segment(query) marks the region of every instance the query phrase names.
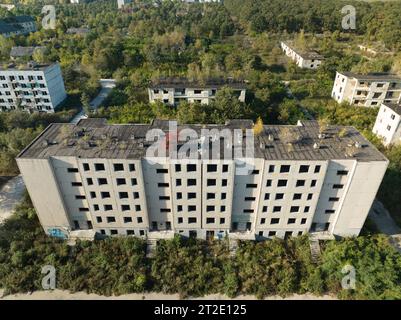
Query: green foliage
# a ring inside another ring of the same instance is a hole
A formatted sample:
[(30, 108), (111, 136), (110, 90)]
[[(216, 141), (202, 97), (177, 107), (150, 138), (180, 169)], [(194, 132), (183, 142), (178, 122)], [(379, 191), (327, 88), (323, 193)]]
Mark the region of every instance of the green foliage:
[[(238, 18), (240, 22), (245, 28), (258, 33), (265, 32), (276, 32), (285, 31), (289, 33), (294, 33), (303, 30), (307, 33), (322, 33), (326, 31), (335, 32), (342, 29), (341, 24), (343, 16), (341, 10), (344, 5), (344, 1), (340, 0), (324, 1), (326, 0), (304, 0), (296, 5), (295, 7), (292, 0), (273, 0), (269, 1), (259, 0), (226, 0), (224, 3), (230, 12)], [(389, 1), (385, 2), (381, 1), (368, 2), (364, 1), (355, 1), (351, 4), (355, 7), (358, 14), (358, 26), (355, 32), (359, 34), (365, 34), (367, 38), (383, 41), (387, 47), (396, 49), (401, 47), (401, 23), (399, 18), (401, 15), (401, 5), (399, 1)]]
[[(363, 299), (399, 299), (401, 295), (401, 256), (389, 245), (388, 238), (380, 235), (346, 239), (339, 241), (323, 242), (323, 251), (320, 261), (316, 266), (311, 260), (308, 235), (284, 240), (276, 239), (258, 243), (249, 241), (241, 242), (235, 256), (230, 256), (229, 248), (227, 240), (207, 242), (193, 239), (185, 239), (178, 236), (171, 240), (160, 240), (153, 257), (149, 259), (145, 257), (145, 240), (131, 237), (116, 237), (92, 241), (78, 241), (74, 247), (67, 246), (65, 242), (46, 236), (43, 232), (29, 198), (27, 197), (17, 208), (15, 214), (0, 226), (0, 288), (5, 289), (5, 294), (41, 290), (41, 268), (45, 265), (53, 265), (56, 269), (56, 288), (74, 292), (81, 291), (109, 296), (148, 291), (155, 291), (167, 293), (179, 293), (181, 297), (196, 296), (219, 293), (234, 297), (240, 294), (255, 295), (260, 298), (276, 294), (284, 296), (296, 293), (337, 294), (340, 298)], [(356, 268), (356, 290), (341, 290), (341, 280), (344, 275), (340, 271), (346, 263)]]
[(66, 122), (72, 117), (75, 111), (73, 110), (52, 114), (38, 113), (30, 114), (18, 111), (7, 113), (0, 113), (0, 175), (8, 176), (18, 174), (18, 170), (15, 159), (19, 152), (25, 147), (48, 125), (53, 122)]
[[(320, 268), (328, 290), (339, 292), (340, 297), (344, 298), (367, 299), (400, 299), (401, 295), (401, 257), (399, 253), (389, 245), (388, 238), (384, 236), (375, 236), (373, 237), (361, 237), (348, 239), (338, 242), (332, 241), (327, 243), (322, 255), (322, 261)], [(341, 271), (345, 265), (350, 265), (354, 267), (356, 272), (356, 290), (341, 290), (340, 285), (344, 275)]]
[(389, 211), (399, 226), (401, 226), (401, 208), (400, 204), (401, 194), (401, 146), (391, 146), (388, 148), (383, 150), (385, 154), (390, 161), (389, 166), (385, 175), (381, 186), (379, 190), (378, 197)]
[(159, 241), (155, 255), (151, 265), (151, 276), (154, 287), (153, 290), (160, 291), (166, 293), (179, 293), (182, 297), (191, 296), (202, 296), (206, 294), (218, 293), (221, 289), (222, 284), (221, 280), (224, 276), (220, 266), (228, 254), (228, 248), (221, 243), (216, 243), (210, 246), (203, 242), (194, 240), (185, 240), (177, 236), (173, 241)]

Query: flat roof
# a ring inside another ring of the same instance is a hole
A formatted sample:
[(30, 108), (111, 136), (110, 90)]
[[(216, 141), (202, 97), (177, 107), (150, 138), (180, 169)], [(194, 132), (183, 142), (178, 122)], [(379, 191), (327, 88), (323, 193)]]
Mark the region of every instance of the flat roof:
[(26, 47), (20, 46), (16, 46), (11, 48), (10, 55), (12, 57), (16, 57), (31, 56), (37, 50), (45, 50), (46, 48), (47, 47), (41, 46), (35, 46), (37, 47), (31, 46)]
[(226, 86), (238, 89), (245, 89), (246, 85), (245, 81), (229, 79), (209, 79), (204, 82), (195, 81), (185, 78), (165, 78), (163, 79), (159, 79), (150, 83), (150, 88), (154, 89), (173, 88), (218, 88)]
[(72, 27), (67, 29), (67, 34), (86, 34), (90, 32), (90, 29), (88, 28), (80, 27), (78, 28)]
[(7, 23), (2, 20), (0, 20), (0, 33), (5, 33), (16, 32), (21, 30), (21, 28), (18, 28), (12, 25)]
[(50, 67), (56, 64), (58, 64), (56, 61), (55, 63), (47, 64), (35, 64), (31, 65), (25, 64), (21, 64), (11, 63), (4, 67), (5, 66), (0, 66), (0, 71), (34, 71), (45, 70)]
[(363, 74), (359, 74), (351, 72), (341, 72), (339, 71), (337, 72), (345, 76), (355, 78), (359, 80), (379, 80), (386, 81), (393, 80), (397, 80), (401, 81), (401, 77), (397, 75), (393, 74), (385, 73), (370, 73), (365, 75)]
[(13, 16), (7, 17), (3, 19), (4, 22), (12, 24), (17, 23), (17, 24), (22, 23), (31, 22), (35, 22), (35, 20), (32, 16), (24, 15), (21, 15), (17, 16)]
[[(123, 159), (140, 159), (145, 157), (147, 147), (152, 143), (146, 141), (145, 137), (148, 130), (157, 128), (167, 132), (168, 122), (164, 120), (158, 120), (148, 124), (107, 124), (106, 119), (83, 119), (77, 125), (56, 123), (50, 125), (27, 147), (17, 157), (31, 159), (35, 158), (44, 159), (57, 156), (65, 157)], [(388, 161), (385, 157), (366, 139), (353, 127), (328, 126), (325, 132), (325, 137), (319, 139), (319, 124), (315, 121), (301, 121), (296, 125), (285, 126), (281, 125), (265, 125), (262, 132), (255, 137), (255, 158), (263, 158), (267, 160), (319, 160), (344, 159), (355, 159), (359, 161)], [(215, 124), (204, 125), (200, 124), (194, 124), (188, 125), (178, 124), (178, 131), (187, 128), (195, 129), (199, 136), (202, 129), (249, 129), (253, 127), (251, 120), (234, 120), (223, 125)], [(347, 132), (344, 136), (337, 134), (343, 129)], [(293, 144), (288, 144), (288, 136), (292, 138)], [(350, 156), (350, 148), (356, 145), (353, 152)]]
[(391, 109), (396, 113), (399, 115), (401, 115), (401, 104), (391, 103), (383, 103), (383, 105)]
[(303, 51), (295, 47), (293, 42), (291, 41), (280, 41), (289, 47), (300, 56), (304, 59), (309, 60), (315, 59), (316, 60), (324, 60), (324, 56), (320, 54), (316, 51), (312, 50), (308, 51)]

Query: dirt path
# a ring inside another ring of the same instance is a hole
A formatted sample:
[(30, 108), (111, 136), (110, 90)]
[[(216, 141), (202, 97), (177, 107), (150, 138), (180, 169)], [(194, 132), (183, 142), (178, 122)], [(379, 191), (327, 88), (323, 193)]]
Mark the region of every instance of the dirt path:
[[(71, 293), (67, 291), (58, 290), (50, 291), (36, 291), (31, 294), (23, 294), (9, 295), (1, 298), (3, 292), (0, 289), (0, 300), (178, 300), (180, 295), (176, 294), (172, 295), (158, 293), (131, 294), (107, 297), (94, 294), (88, 294), (83, 292)], [(328, 295), (320, 296), (316, 296), (309, 294), (305, 294), (301, 295), (294, 295), (284, 298), (277, 296), (268, 297), (264, 300), (336, 300), (336, 298)], [(216, 295), (210, 295), (200, 298), (192, 299), (195, 300), (232, 300), (223, 295), (214, 294)], [(237, 296), (234, 300), (240, 299), (241, 300), (256, 300), (256, 296)]]
[[(100, 81), (101, 89), (99, 93), (90, 103), (91, 108), (95, 110), (101, 105), (111, 92), (112, 90), (116, 85), (116, 83), (114, 79), (101, 79)], [(76, 124), (82, 119), (86, 119), (87, 117), (84, 110), (81, 110), (71, 121), (71, 123)]]

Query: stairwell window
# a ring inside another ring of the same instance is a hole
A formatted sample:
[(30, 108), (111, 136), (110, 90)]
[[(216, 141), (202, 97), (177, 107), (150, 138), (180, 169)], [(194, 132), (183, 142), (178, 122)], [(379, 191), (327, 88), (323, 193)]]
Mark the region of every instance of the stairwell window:
[(249, 188), (247, 189), (252, 188), (257, 188), (257, 184), (246, 184), (246, 188)]
[(161, 188), (165, 188), (169, 187), (169, 183), (158, 183), (158, 187)]

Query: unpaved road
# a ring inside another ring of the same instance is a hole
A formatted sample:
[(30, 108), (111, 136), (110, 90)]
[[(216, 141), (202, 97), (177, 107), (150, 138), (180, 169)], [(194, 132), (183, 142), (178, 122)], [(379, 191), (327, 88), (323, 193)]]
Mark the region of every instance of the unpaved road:
[[(53, 291), (36, 291), (31, 294), (22, 294), (10, 295), (0, 298), (2, 300), (179, 300), (179, 294), (146, 293), (142, 294), (131, 294), (107, 297), (94, 294), (88, 294), (83, 292), (71, 293), (61, 290), (55, 290)], [(285, 298), (278, 296), (267, 297), (265, 300), (336, 300), (336, 298), (328, 295), (320, 296), (316, 296), (309, 294), (305, 294), (301, 295), (293, 295)], [(231, 300), (231, 299), (223, 295), (214, 294), (216, 295), (209, 295), (204, 297), (193, 299), (194, 300)], [(256, 300), (256, 296), (239, 296), (232, 300), (234, 300), (238, 299), (245, 300)], [(0, 290), (0, 297), (2, 296), (2, 290)]]
[[(99, 93), (90, 103), (91, 108), (95, 110), (101, 105), (111, 92), (112, 90), (116, 85), (116, 83), (114, 79), (101, 79), (100, 81), (101, 89)], [(71, 124), (75, 124), (79, 122), (79, 120), (87, 118), (87, 117), (84, 110), (82, 110), (72, 119)]]

